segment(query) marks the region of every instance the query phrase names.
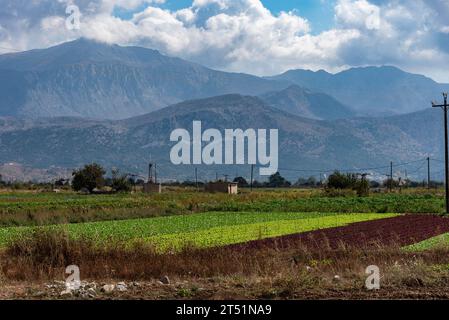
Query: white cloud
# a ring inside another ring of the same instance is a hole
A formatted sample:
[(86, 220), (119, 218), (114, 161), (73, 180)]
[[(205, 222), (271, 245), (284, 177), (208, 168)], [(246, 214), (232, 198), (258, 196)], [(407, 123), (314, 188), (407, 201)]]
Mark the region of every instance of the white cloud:
[[(89, 29), (85, 29), (82, 35), (109, 42), (121, 42), (124, 38), (130, 43), (135, 43), (155, 48), (167, 53), (203, 63), (211, 67), (233, 71), (261, 74), (272, 74), (292, 67), (318, 68), (325, 58), (329, 59), (325, 66), (330, 69), (336, 68), (330, 63), (338, 60), (337, 53), (339, 46), (360, 35), (357, 30), (332, 30), (312, 37), (308, 21), (292, 12), (282, 12), (275, 16), (262, 5), (259, 0), (196, 0), (190, 8), (172, 12), (158, 8), (150, 7), (134, 16), (127, 27), (122, 27), (112, 33), (105, 29), (105, 21), (96, 17), (89, 25)], [(95, 26), (101, 24), (101, 28)]]
[[(335, 28), (317, 34), (312, 32), (310, 23), (296, 12), (284, 12), (274, 15), (258, 0), (193, 0), (191, 7), (176, 11), (164, 10), (154, 5), (165, 0), (44, 0), (31, 2), (27, 0), (4, 0), (5, 4), (0, 11), (0, 47), (27, 49), (45, 47), (82, 36), (111, 43), (147, 46), (169, 54), (198, 62), (214, 68), (265, 75), (277, 73), (293, 68), (326, 69), (330, 71), (337, 71), (352, 66), (376, 64), (393, 64), (411, 71), (421, 72), (449, 82), (449, 75), (443, 76), (440, 70), (442, 65), (448, 65), (449, 51), (448, 40), (449, 27), (445, 18), (449, 15), (449, 5), (447, 0), (426, 1), (422, 0), (411, 1), (403, 0), (338, 0), (335, 7)], [(72, 3), (78, 5), (83, 15), (80, 30), (68, 31), (63, 26), (66, 6)], [(119, 7), (125, 10), (138, 10), (144, 4), (148, 5), (129, 20), (113, 16), (114, 8)]]
[[(449, 57), (449, 48), (443, 46), (443, 42), (449, 39), (441, 39), (438, 35), (441, 30), (441, 16), (449, 15), (449, 5), (439, 6), (435, 5), (441, 0), (430, 1), (420, 0), (413, 1), (399, 0), (392, 1), (374, 0), (378, 5), (371, 4), (365, 0), (339, 0), (336, 9), (336, 20), (340, 28), (354, 28), (361, 31), (361, 36), (350, 43), (340, 51), (341, 58), (349, 65), (373, 65), (386, 64), (395, 65), (412, 72), (423, 73), (441, 81), (449, 82), (449, 75), (442, 76), (441, 66), (448, 65)], [(368, 28), (369, 22), (369, 12), (376, 12), (379, 21), (378, 28)]]
[(449, 34), (449, 26), (443, 26), (440, 31), (443, 33), (445, 33)]
[(347, 27), (351, 27), (355, 28), (360, 29), (376, 30), (380, 28), (381, 21), (380, 20), (380, 8), (377, 6), (372, 4), (365, 0), (340, 0), (335, 7), (335, 11), (337, 22)]

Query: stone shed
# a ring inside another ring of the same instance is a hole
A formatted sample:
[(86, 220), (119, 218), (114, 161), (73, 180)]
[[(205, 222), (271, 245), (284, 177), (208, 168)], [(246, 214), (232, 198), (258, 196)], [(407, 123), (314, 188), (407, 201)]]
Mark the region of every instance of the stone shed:
[(238, 183), (230, 182), (225, 182), (220, 181), (216, 182), (211, 182), (206, 184), (205, 189), (206, 192), (215, 193), (223, 193), (234, 194), (238, 194)]

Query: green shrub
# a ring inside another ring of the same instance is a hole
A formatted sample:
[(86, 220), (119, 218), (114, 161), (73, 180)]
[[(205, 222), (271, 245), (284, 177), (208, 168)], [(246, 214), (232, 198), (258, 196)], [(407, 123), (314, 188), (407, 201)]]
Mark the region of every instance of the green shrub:
[(73, 175), (72, 187), (75, 191), (79, 191), (83, 189), (87, 189), (90, 192), (97, 188), (101, 188), (104, 186), (105, 182), (104, 176), (106, 172), (100, 165), (94, 163), (90, 165), (86, 165), (83, 169), (79, 170), (73, 172), (72, 177)]
[(344, 174), (337, 171), (330, 175), (327, 184), (327, 189), (329, 189), (329, 194), (336, 194), (335, 190), (352, 190), (356, 192), (359, 197), (364, 197), (369, 195), (370, 184), (363, 176), (356, 174), (350, 173)]
[(120, 170), (113, 170), (112, 173), (112, 179), (111, 186), (114, 191), (119, 192), (127, 192), (131, 191), (132, 187), (130, 182), (126, 175), (121, 175), (119, 171)]

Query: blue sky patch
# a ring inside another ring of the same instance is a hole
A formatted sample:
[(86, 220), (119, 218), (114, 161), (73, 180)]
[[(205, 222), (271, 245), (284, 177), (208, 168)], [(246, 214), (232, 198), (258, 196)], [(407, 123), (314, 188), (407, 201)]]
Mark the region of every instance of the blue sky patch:
[[(334, 25), (334, 7), (337, 0), (287, 0), (283, 1), (275, 0), (262, 0), (263, 5), (273, 13), (276, 15), (283, 11), (294, 11), (298, 15), (308, 20), (312, 28), (312, 33), (317, 34), (323, 31), (331, 29)], [(151, 4), (152, 6), (156, 6), (173, 11), (192, 6), (192, 0), (167, 0), (163, 5)], [(134, 14), (145, 9), (149, 5), (143, 5), (133, 10), (125, 10), (117, 7), (114, 12), (114, 16), (124, 19), (131, 19)]]

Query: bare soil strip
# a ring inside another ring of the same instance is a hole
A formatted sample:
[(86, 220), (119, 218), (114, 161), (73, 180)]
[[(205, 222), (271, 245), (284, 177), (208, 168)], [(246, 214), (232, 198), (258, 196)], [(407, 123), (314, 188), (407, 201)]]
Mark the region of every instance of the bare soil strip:
[(406, 246), (449, 232), (449, 218), (432, 215), (418, 215), (414, 214), (390, 218), (354, 223), (347, 226), (324, 229), (286, 236), (248, 242), (230, 247), (242, 249), (267, 247), (276, 248), (280, 248), (293, 247), (297, 245), (305, 246), (312, 249), (336, 249), (342, 246), (351, 247), (363, 247), (379, 245), (393, 245)]

